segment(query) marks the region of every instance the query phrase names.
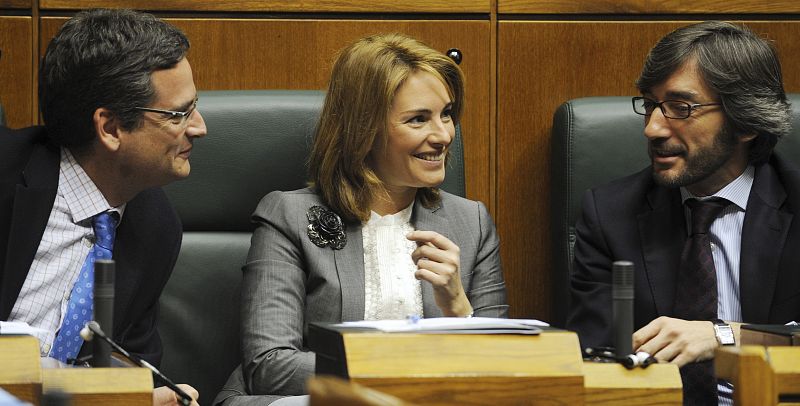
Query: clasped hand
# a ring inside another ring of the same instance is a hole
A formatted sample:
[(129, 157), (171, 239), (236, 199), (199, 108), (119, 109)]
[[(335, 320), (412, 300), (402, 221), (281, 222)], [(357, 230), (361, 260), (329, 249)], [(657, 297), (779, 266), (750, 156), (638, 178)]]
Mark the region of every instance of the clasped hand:
[(427, 281), (433, 286), (436, 304), (442, 311), (445, 316), (466, 316), (472, 313), (472, 308), (462, 286), (460, 275), (460, 250), (457, 245), (437, 232), (431, 231), (414, 231), (407, 235), (408, 239), (416, 242), (419, 246), (412, 252), (412, 260), (418, 266), (414, 276), (419, 280)]
[(690, 321), (662, 316), (654, 320), (633, 334), (633, 346), (637, 351), (643, 351), (652, 355), (660, 362), (670, 362), (681, 367), (689, 363), (713, 359), (715, 349), (718, 345), (714, 331), (713, 324), (709, 321)]
[[(153, 394), (153, 406), (177, 406), (181, 404), (176, 393), (167, 387), (159, 387), (154, 389)], [(199, 395), (197, 391), (191, 386), (184, 384), (176, 384), (193, 399), (192, 406), (199, 406), (197, 402)]]

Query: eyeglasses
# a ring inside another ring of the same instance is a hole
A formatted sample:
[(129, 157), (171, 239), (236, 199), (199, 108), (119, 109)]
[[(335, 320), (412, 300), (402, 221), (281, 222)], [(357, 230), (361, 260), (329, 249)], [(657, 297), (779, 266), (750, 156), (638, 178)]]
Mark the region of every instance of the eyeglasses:
[(700, 107), (720, 105), (722, 103), (716, 103), (694, 104), (682, 101), (672, 100), (667, 100), (660, 102), (655, 101), (645, 97), (632, 97), (632, 103), (634, 112), (641, 115), (648, 116), (652, 114), (656, 107), (660, 109), (664, 117), (672, 119), (688, 119), (693, 111)]
[(188, 121), (192, 114), (196, 109), (198, 101), (198, 98), (195, 98), (192, 104), (189, 109), (183, 112), (160, 109), (143, 107), (134, 107), (136, 110), (159, 113), (162, 114), (167, 115), (169, 120), (176, 125), (183, 126), (187, 125)]

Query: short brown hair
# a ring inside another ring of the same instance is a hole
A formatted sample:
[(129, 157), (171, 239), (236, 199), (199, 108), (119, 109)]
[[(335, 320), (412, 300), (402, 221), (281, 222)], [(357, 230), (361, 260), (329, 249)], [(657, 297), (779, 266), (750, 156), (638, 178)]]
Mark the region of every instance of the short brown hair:
[[(410, 75), (420, 71), (429, 73), (440, 79), (447, 89), (452, 101), (452, 116), (455, 123), (459, 123), (464, 101), (464, 79), (461, 70), (450, 58), (415, 39), (401, 34), (381, 34), (361, 39), (342, 50), (335, 62), (309, 160), (310, 184), (321, 196), (324, 202), (347, 222), (366, 221), (369, 217), (370, 205), (385, 192), (384, 184), (369, 165), (368, 157), (377, 136), (387, 137), (387, 118), (395, 93)], [(419, 197), (426, 207), (431, 207), (440, 201), (438, 188), (421, 188)]]

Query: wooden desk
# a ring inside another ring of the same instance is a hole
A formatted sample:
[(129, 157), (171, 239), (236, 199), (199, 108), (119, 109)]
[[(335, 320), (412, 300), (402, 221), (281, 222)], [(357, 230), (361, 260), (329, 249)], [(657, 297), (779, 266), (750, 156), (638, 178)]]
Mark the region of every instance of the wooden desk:
[(728, 380), (734, 384), (734, 405), (778, 405), (781, 395), (800, 395), (800, 347), (786, 347), (782, 346), (772, 347), (746, 345), (739, 347), (721, 347), (716, 350), (715, 361), (715, 373), (720, 378)]
[(41, 370), (43, 376), (42, 391), (46, 392), (57, 389), (70, 394), (72, 399), (71, 406), (87, 405), (151, 406), (153, 386), (152, 374), (149, 370), (142, 368), (66, 368), (52, 369), (46, 368)]
[(36, 338), (25, 335), (18, 336), (0, 336), (0, 385), (3, 389), (23, 401), (38, 404), (42, 389), (42, 370), (40, 364), (38, 342)]
[(151, 372), (143, 368), (42, 368), (37, 339), (30, 336), (0, 336), (0, 387), (21, 400), (39, 405), (41, 393), (57, 389), (71, 394), (72, 406), (95, 405), (151, 406), (152, 402), (153, 381)]
[(583, 366), (577, 337), (574, 333), (562, 331), (544, 333), (538, 336), (518, 335), (475, 335), (393, 334), (339, 330), (328, 326), (311, 324), (309, 328), (309, 347), (317, 353), (317, 374), (333, 374), (412, 403), (421, 405), (534, 404), (545, 403), (583, 405)]
[(654, 404), (665, 405), (682, 405), (682, 384), (680, 374), (676, 365), (668, 364), (654, 364), (644, 369), (640, 368), (629, 370), (619, 364), (584, 362), (585, 396), (586, 404), (597, 405), (650, 405)]

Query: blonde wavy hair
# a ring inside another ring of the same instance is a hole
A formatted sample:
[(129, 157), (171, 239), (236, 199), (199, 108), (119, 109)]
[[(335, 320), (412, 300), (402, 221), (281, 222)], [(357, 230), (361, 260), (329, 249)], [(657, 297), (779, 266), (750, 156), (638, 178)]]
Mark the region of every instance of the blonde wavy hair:
[[(385, 185), (369, 165), (368, 157), (377, 137), (386, 137), (388, 116), (396, 92), (409, 76), (417, 72), (427, 72), (438, 78), (446, 87), (452, 102), (452, 119), (459, 124), (464, 102), (464, 77), (460, 69), (450, 58), (417, 40), (401, 34), (394, 33), (369, 36), (355, 42), (340, 52), (334, 65), (309, 159), (310, 186), (316, 189), (325, 203), (346, 222), (363, 222), (369, 218), (371, 203), (386, 196)], [(421, 188), (417, 194), (425, 208), (439, 204), (440, 198), (438, 188)]]

